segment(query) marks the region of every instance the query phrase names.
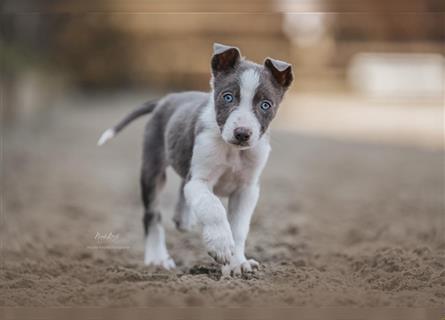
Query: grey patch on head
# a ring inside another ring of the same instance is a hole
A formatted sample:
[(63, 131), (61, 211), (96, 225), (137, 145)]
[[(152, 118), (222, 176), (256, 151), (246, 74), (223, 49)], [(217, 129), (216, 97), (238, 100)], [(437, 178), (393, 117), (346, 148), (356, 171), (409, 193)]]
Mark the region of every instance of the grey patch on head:
[[(260, 124), (261, 134), (262, 135), (266, 132), (271, 122), (277, 114), (279, 106), (287, 90), (292, 82), (293, 78), (291, 65), (283, 61), (267, 58), (263, 66), (260, 67), (260, 80), (252, 102), (252, 109)], [(262, 110), (260, 107), (262, 101), (268, 100), (273, 106), (267, 110)]]
[[(291, 83), (293, 78), (291, 65), (286, 62), (270, 58), (266, 58), (263, 65), (256, 64), (241, 57), (241, 54), (238, 48), (219, 44), (214, 44), (214, 54), (212, 58), (212, 84), (214, 91), (214, 101), (216, 117), (216, 121), (221, 131), (231, 113), (239, 106), (240, 100), (240, 75), (249, 68), (256, 69), (260, 76), (260, 83), (256, 91), (252, 104), (252, 109), (260, 124), (262, 135), (266, 132), (277, 111), (284, 94)], [(272, 108), (266, 111), (262, 110), (259, 106), (263, 100), (269, 100), (272, 104)], [(228, 103), (224, 101), (223, 96), (226, 92), (230, 92), (234, 98), (232, 102)]]
[[(268, 58), (268, 64), (260, 65), (244, 59), (240, 59), (236, 67), (229, 72), (222, 75), (213, 76), (214, 97), (216, 117), (216, 121), (221, 131), (229, 115), (233, 111), (239, 106), (240, 100), (240, 78), (242, 73), (249, 69), (255, 69), (260, 75), (260, 81), (252, 102), (252, 109), (260, 124), (261, 130), (261, 135), (265, 133), (276, 114), (283, 97), (292, 80), (291, 66), (285, 62)], [(264, 112), (260, 107), (262, 100), (269, 100), (273, 107)], [(224, 93), (228, 91), (234, 95), (234, 100), (230, 103), (226, 103), (223, 98)], [(277, 74), (279, 77), (277, 81)]]
[[(240, 102), (240, 91), (239, 80), (240, 74), (237, 70), (223, 77), (215, 77), (214, 82), (214, 104), (216, 117), (216, 121), (221, 131), (227, 119), (232, 111), (236, 109)], [(234, 100), (229, 104), (225, 102), (223, 97), (226, 92), (229, 92), (233, 94)]]
[[(223, 74), (214, 75), (212, 81), (214, 97), (213, 95), (216, 117), (216, 121), (221, 131), (225, 124), (231, 112), (235, 110), (239, 105), (241, 97), (240, 96), (240, 77), (243, 72), (251, 68), (257, 69), (259, 73), (261, 70), (261, 66), (245, 59), (241, 58), (238, 62), (235, 68), (231, 69), (231, 71)], [(226, 92), (232, 93), (234, 100), (230, 103), (226, 103), (223, 97)]]
[[(267, 69), (263, 68), (260, 74), (260, 81), (255, 93), (252, 103), (252, 108), (253, 112), (258, 120), (260, 124), (261, 134), (264, 134), (267, 130), (271, 122), (277, 114), (279, 106), (285, 93), (285, 89), (277, 84), (272, 78), (271, 74)], [(260, 103), (265, 100), (270, 102), (272, 106), (271, 108), (265, 111), (260, 108)]]
[[(211, 60), (212, 74), (213, 99), (215, 103), (216, 122), (221, 131), (226, 121), (230, 114), (235, 108), (239, 102), (240, 97), (239, 78), (239, 69), (244, 60), (241, 56), (241, 53), (238, 48), (217, 43), (213, 44), (213, 55)], [(223, 98), (224, 93), (230, 91), (234, 97), (234, 101), (228, 105)]]

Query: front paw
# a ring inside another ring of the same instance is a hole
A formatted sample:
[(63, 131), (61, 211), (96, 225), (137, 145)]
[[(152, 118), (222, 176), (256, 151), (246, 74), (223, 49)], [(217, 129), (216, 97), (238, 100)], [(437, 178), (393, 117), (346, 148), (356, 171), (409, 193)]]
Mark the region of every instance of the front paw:
[(160, 267), (165, 269), (168, 270), (174, 269), (176, 266), (174, 260), (168, 256), (161, 258), (152, 257), (146, 256), (144, 260), (145, 265), (147, 266)]
[(213, 226), (203, 226), (203, 239), (208, 251), (208, 254), (217, 262), (223, 264), (229, 264), (234, 248), (234, 242), (230, 228), (227, 224), (227, 226), (211, 225)]
[(233, 256), (232, 257), (230, 263), (231, 264), (224, 265), (222, 268), (222, 274), (225, 276), (231, 276), (229, 275), (238, 276), (248, 273), (252, 273), (255, 269), (259, 269), (259, 264), (256, 260), (252, 259), (248, 259), (244, 258), (240, 259)]

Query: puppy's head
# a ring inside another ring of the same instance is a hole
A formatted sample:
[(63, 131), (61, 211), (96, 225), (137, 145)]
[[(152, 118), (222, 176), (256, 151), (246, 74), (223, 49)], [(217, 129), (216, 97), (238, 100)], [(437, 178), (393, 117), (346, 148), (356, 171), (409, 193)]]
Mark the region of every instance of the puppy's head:
[(266, 58), (263, 66), (243, 59), (238, 48), (214, 43), (214, 53), (211, 61), (212, 73), (211, 83), (214, 94), (214, 102), (216, 114), (216, 121), (220, 129), (222, 138), (228, 143), (243, 149), (254, 146), (266, 131), (270, 123), (276, 114), (280, 103), (293, 78), (291, 65), (282, 61)]

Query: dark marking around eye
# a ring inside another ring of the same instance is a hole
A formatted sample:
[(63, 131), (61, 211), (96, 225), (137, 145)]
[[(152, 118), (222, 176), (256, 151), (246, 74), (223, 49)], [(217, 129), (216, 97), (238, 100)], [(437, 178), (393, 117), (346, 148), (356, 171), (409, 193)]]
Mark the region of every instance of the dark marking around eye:
[(216, 121), (221, 131), (225, 123), (230, 114), (236, 107), (239, 100), (239, 88), (236, 82), (233, 82), (236, 79), (231, 79), (233, 81), (224, 86), (222, 86), (215, 91), (215, 97), (214, 95), (216, 117)]
[(263, 100), (262, 102), (261, 100), (260, 107), (261, 109), (265, 111), (269, 110), (272, 106), (270, 102), (265, 100)]
[(226, 103), (230, 103), (233, 102), (234, 98), (232, 94), (230, 93), (225, 93), (223, 96), (223, 98)]

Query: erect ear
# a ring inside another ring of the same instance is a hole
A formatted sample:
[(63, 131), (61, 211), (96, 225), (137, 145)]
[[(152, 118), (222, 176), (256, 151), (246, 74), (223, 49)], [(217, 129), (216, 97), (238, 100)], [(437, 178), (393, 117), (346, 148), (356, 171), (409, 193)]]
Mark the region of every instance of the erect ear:
[(277, 60), (270, 58), (266, 58), (264, 62), (265, 67), (269, 69), (277, 83), (286, 89), (289, 87), (293, 80), (292, 67), (289, 63), (283, 61)]
[(214, 74), (221, 72), (229, 71), (235, 68), (239, 61), (241, 56), (240, 52), (238, 48), (224, 45), (218, 43), (214, 43), (213, 48), (213, 56), (211, 60), (211, 64), (212, 70)]

